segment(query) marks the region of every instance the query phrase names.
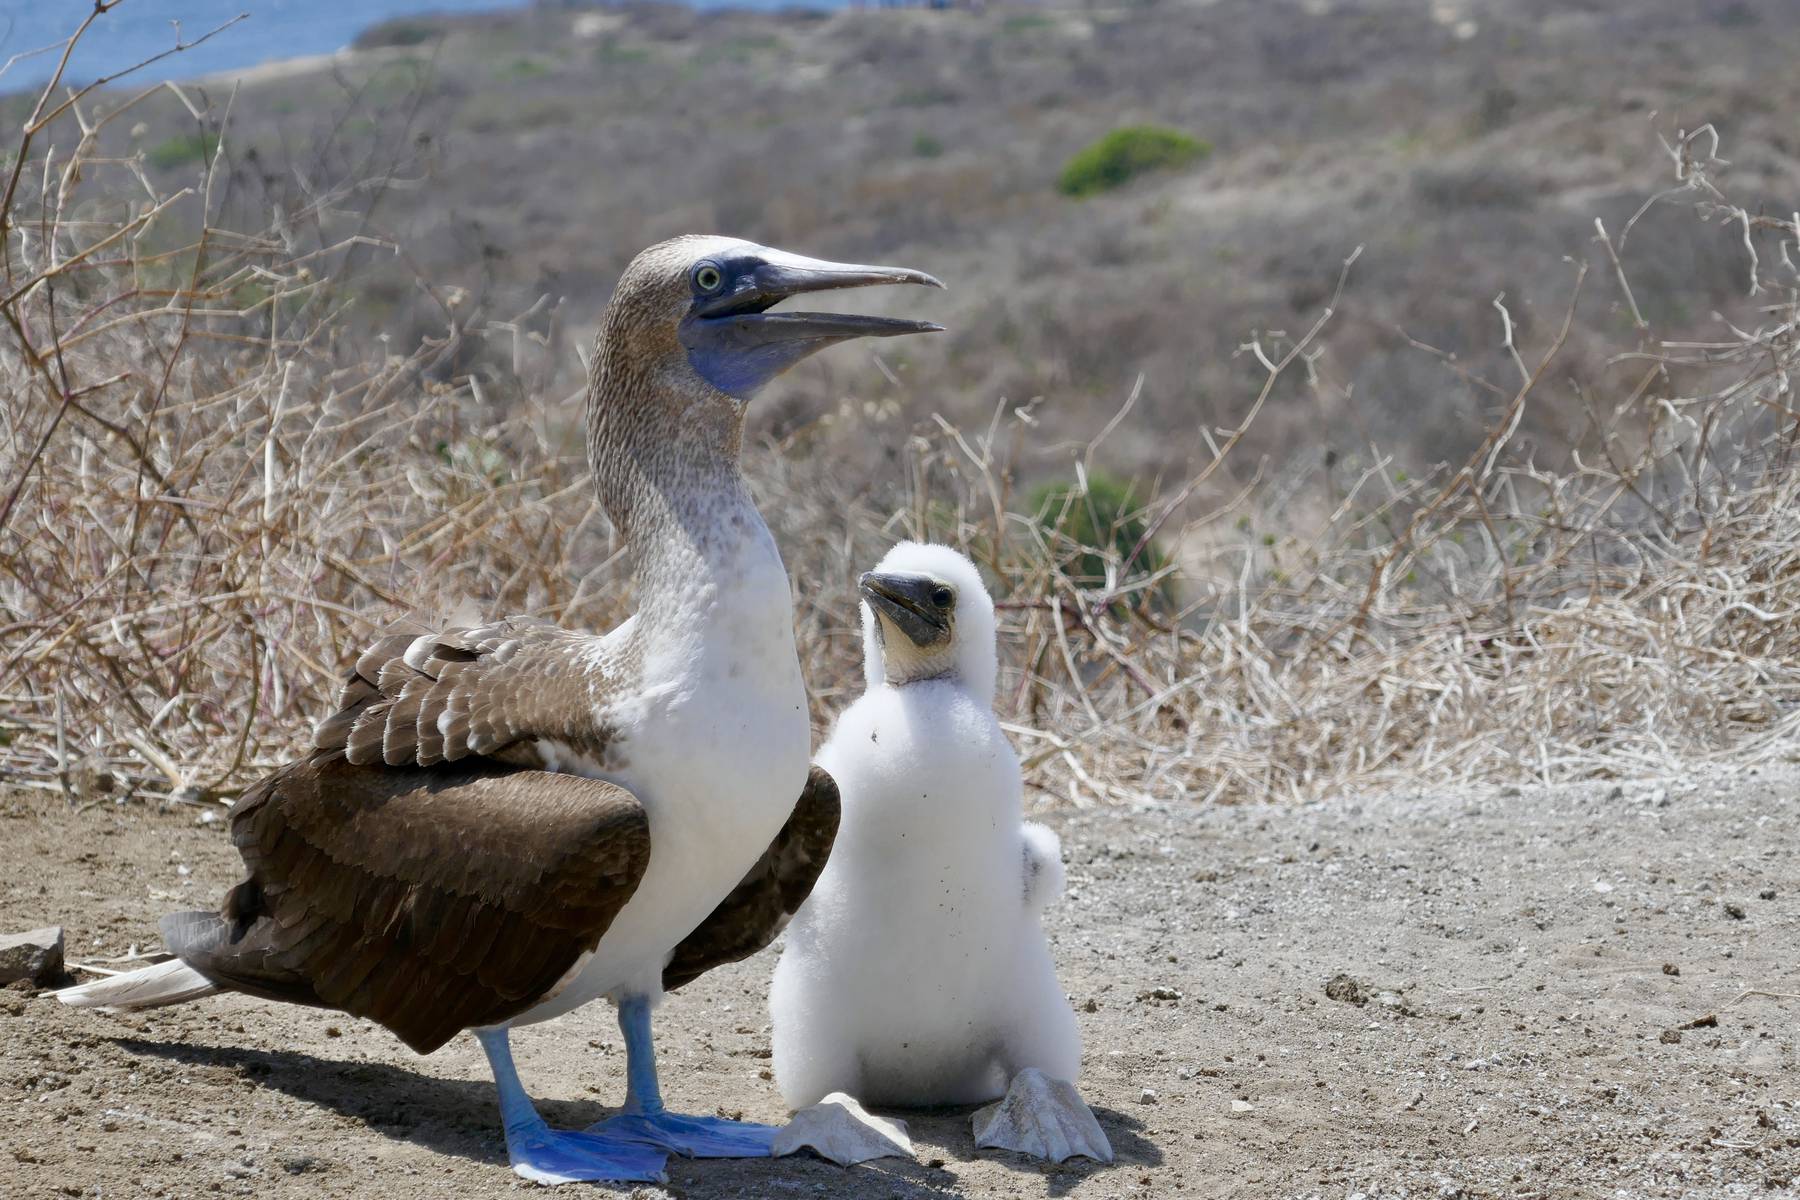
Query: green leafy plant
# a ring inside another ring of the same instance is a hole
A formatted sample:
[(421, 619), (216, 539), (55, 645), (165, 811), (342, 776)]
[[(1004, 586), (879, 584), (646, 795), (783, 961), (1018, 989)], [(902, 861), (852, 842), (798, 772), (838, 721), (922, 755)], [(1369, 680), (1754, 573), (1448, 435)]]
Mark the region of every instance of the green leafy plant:
[[(1158, 573), (1167, 563), (1167, 558), (1153, 537), (1139, 550), (1148, 530), (1148, 517), (1141, 509), (1132, 483), (1098, 472), (1089, 472), (1085, 493), (1078, 484), (1055, 482), (1039, 486), (1030, 495), (1032, 511), (1043, 532), (1044, 539), (1061, 563), (1063, 571), (1079, 586), (1098, 589), (1107, 586), (1108, 558), (1116, 561), (1120, 585)], [(1147, 589), (1153, 599), (1161, 598), (1164, 587), (1161, 582)]]
[(1211, 145), (1174, 129), (1159, 126), (1143, 125), (1115, 129), (1075, 154), (1065, 165), (1058, 181), (1058, 188), (1063, 194), (1079, 198), (1114, 189), (1147, 172), (1175, 167), (1206, 157), (1211, 151)]

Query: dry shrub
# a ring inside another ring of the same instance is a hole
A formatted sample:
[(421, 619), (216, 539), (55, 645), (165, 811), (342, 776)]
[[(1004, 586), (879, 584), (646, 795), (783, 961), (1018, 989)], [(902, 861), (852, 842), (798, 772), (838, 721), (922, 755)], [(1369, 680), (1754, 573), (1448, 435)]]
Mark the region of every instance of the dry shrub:
[[(1800, 492), (1789, 374), (1796, 352), (1795, 221), (1755, 216), (1731, 204), (1715, 185), (1717, 139), (1709, 127), (1666, 143), (1678, 181), (1645, 204), (1687, 204), (1698, 218), (1740, 235), (1718, 239), (1718, 252), (1739, 259), (1763, 320), (1705, 343), (1661, 341), (1639, 311), (1618, 255), (1637, 218), (1616, 238), (1596, 221), (1595, 253), (1611, 305), (1589, 318), (1606, 325), (1627, 314), (1632, 332), (1611, 363), (1616, 392), (1600, 399), (1557, 380), (1557, 358), (1596, 284), (1578, 263), (1563, 324), (1543, 346), (1519, 346), (1503, 298), (1494, 300), (1496, 333), (1517, 373), (1504, 385), (1472, 376), (1450, 355), (1419, 345), (1493, 400), (1499, 416), (1468, 459), (1411, 479), (1375, 450), (1364, 463), (1284, 470), (1233, 459), (1242, 441), (1289, 375), (1329, 392), (1318, 346), (1340, 297), (1336, 294), (1303, 337), (1247, 343), (1265, 381), (1240, 426), (1211, 431), (1212, 462), (1119, 518), (1147, 530), (1127, 551), (1108, 530), (1091, 545), (1067, 537), (1069, 524), (1017, 511), (1011, 480), (1033, 439), (1030, 414), (997, 409), (991, 427), (971, 434), (944, 424), (913, 443), (900, 506), (870, 497), (825, 579), (851, 579), (895, 533), (955, 542), (988, 568), (1007, 621), (1002, 705), (1039, 790), (1067, 802), (1302, 799), (1372, 788), (1659, 775), (1706, 757), (1750, 763), (1791, 752), (1800, 688), (1800, 610), (1790, 595), (1800, 564)], [(1527, 407), (1550, 403), (1584, 414), (1589, 429), (1568, 469), (1540, 468), (1519, 432)], [(1075, 464), (1082, 487), (1101, 443), (1129, 420), (1136, 392)], [(1106, 586), (1083, 586), (1081, 562), (1106, 561)], [(1186, 600), (1173, 615), (1148, 600), (1169, 587)], [(1177, 548), (1170, 563), (1153, 571), (1152, 537)], [(853, 601), (839, 590), (827, 607), (846, 610)]]
[(103, 92), (57, 101), (49, 88), (12, 159), (0, 224), (5, 240), (0, 387), (0, 703), (0, 773), (77, 792), (141, 787), (186, 797), (229, 793), (255, 772), (288, 755), (326, 704), (351, 651), (378, 625), (410, 609), (530, 610), (603, 626), (618, 618), (617, 591), (593, 586), (611, 572), (614, 549), (561, 413), (522, 396), (497, 407), (476, 378), (433, 382), (465, 336), (517, 335), (517, 327), (463, 331), (446, 301), (446, 334), (399, 355), (371, 356), (344, 343), (355, 314), (351, 253), (382, 245), (347, 201), (369, 181), (313, 190), (311, 203), (251, 235), (214, 227), (216, 169), (229, 126), (210, 139), (213, 157), (199, 186), (161, 195), (135, 160), (99, 156), (100, 134), (158, 88), (130, 97)]
[[(1678, 185), (1661, 203), (1692, 202), (1700, 219), (1742, 226), (1718, 252), (1749, 257), (1746, 277), (1770, 301), (1762, 324), (1703, 345), (1663, 343), (1636, 310), (1611, 237), (1599, 231), (1604, 278), (1571, 286), (1606, 289), (1633, 318), (1609, 397), (1574, 395), (1557, 383), (1557, 355), (1578, 308), (1545, 346), (1517, 346), (1502, 302), (1494, 317), (1518, 379), (1467, 382), (1496, 399), (1497, 423), (1468, 459), (1410, 479), (1382, 459), (1295, 470), (1237, 461), (1238, 448), (1279, 387), (1334, 388), (1317, 352), (1339, 297), (1300, 338), (1260, 337), (1243, 349), (1265, 380), (1241, 425), (1212, 432), (1212, 462), (1118, 517), (1142, 535), (1070, 536), (1096, 450), (1130, 422), (1135, 392), (1078, 459), (1060, 511), (1025, 512), (1014, 466), (1043, 448), (1031, 407), (997, 406), (987, 427), (965, 431), (941, 420), (906, 438), (896, 480), (853, 479), (807, 448), (811, 430), (755, 452), (752, 473), (796, 579), (797, 623), (821, 723), (858, 687), (855, 579), (899, 535), (959, 544), (989, 573), (1003, 619), (1002, 709), (1041, 793), (1069, 802), (1305, 798), (1382, 786), (1657, 773), (1696, 756), (1764, 757), (1784, 751), (1800, 672), (1800, 610), (1786, 593), (1799, 556), (1788, 371), (1795, 352), (1794, 223), (1736, 211), (1715, 188), (1709, 130), (1672, 145)], [(569, 397), (543, 402), (519, 379), (445, 375), (463, 338), (513, 337), (521, 367), (538, 354), (518, 324), (467, 329), (443, 298), (444, 336), (384, 357), (353, 344), (354, 251), (383, 246), (329, 188), (253, 235), (213, 227), (212, 185), (158, 195), (135, 160), (100, 157), (97, 132), (142, 99), (101, 92), (55, 102), (47, 89), (8, 169), (0, 314), (0, 772), (12, 780), (80, 795), (224, 796), (296, 749), (358, 644), (405, 610), (523, 611), (602, 630), (627, 607), (614, 542), (586, 484)], [(1556, 403), (1587, 413), (1589, 446), (1568, 470), (1540, 469), (1516, 435), (1527, 406)]]

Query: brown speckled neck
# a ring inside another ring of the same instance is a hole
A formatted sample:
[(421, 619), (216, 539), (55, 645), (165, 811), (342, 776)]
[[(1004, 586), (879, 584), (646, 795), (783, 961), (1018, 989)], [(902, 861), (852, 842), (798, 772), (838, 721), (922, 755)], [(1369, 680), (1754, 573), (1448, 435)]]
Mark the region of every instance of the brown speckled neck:
[(749, 543), (771, 543), (739, 468), (744, 405), (703, 381), (688, 365), (666, 305), (638, 299), (646, 292), (633, 277), (642, 260), (622, 280), (603, 318), (596, 342), (587, 400), (588, 452), (600, 501), (625, 541), (640, 592), (639, 613), (644, 618), (685, 606), (659, 603), (737, 560)]

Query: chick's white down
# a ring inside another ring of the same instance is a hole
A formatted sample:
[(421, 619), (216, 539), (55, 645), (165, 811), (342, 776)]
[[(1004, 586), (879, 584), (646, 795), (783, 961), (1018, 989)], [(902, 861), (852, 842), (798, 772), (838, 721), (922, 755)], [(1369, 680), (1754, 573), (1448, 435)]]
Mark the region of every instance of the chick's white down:
[[(863, 605), (869, 690), (840, 716), (818, 759), (841, 788), (843, 814), (837, 841), (811, 896), (790, 927), (771, 990), (774, 1070), (783, 1097), (798, 1109), (840, 1090), (874, 1104), (914, 1106), (979, 1102), (999, 1096), (1012, 1076), (1027, 1066), (1072, 1082), (1079, 1071), (1080, 1043), (1075, 1018), (1057, 981), (1038, 912), (1063, 887), (1060, 845), (1051, 830), (1023, 821), (1020, 765), (992, 710), (996, 657), (994, 608), (972, 563), (947, 547), (902, 542), (884, 557), (877, 571), (928, 574), (956, 591), (951, 644), (941, 648), (943, 672), (894, 687), (883, 668), (883, 643), (905, 638)], [(904, 677), (917, 674), (918, 649), (909, 643), (900, 648), (911, 661)]]

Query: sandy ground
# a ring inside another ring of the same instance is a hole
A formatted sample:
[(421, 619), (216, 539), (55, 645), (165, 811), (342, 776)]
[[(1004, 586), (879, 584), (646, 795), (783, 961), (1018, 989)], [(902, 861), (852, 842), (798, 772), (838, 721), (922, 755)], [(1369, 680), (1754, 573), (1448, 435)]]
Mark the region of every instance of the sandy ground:
[[(1051, 924), (1063, 980), (1080, 1010), (1088, 1048), (1082, 1085), (1119, 1152), (1118, 1164), (1052, 1166), (973, 1148), (966, 1110), (908, 1114), (921, 1160), (843, 1169), (814, 1160), (671, 1164), (670, 1183), (638, 1194), (675, 1197), (1178, 1196), (1285, 1197), (1696, 1197), (1795, 1194), (1800, 1176), (1800, 1085), (1795, 1049), (1800, 1000), (1740, 993), (1800, 991), (1800, 776), (1749, 774), (1517, 793), (1405, 796), (1304, 808), (1050, 813), (1068, 848), (1071, 890)], [(422, 1060), (380, 1029), (335, 1015), (228, 997), (130, 1018), (75, 1011), (20, 989), (0, 992), (0, 1196), (487, 1196), (526, 1186), (508, 1174), (484, 1063), (471, 1038)], [(104, 806), (73, 814), (47, 793), (0, 791), (0, 932), (62, 922), (76, 959), (154, 943), (159, 912), (211, 902), (237, 873), (221, 823), (197, 824), (195, 810)], [(769, 1076), (765, 990), (774, 959), (769, 954), (706, 978), (666, 1004), (658, 1022), (666, 1093), (675, 1106), (779, 1121), (784, 1113)], [(521, 1071), (552, 1123), (573, 1127), (604, 1117), (622, 1090), (623, 1057), (609, 1011), (600, 1005), (517, 1037)]]

